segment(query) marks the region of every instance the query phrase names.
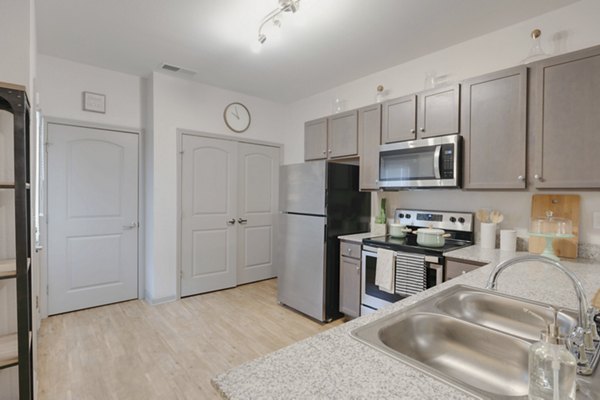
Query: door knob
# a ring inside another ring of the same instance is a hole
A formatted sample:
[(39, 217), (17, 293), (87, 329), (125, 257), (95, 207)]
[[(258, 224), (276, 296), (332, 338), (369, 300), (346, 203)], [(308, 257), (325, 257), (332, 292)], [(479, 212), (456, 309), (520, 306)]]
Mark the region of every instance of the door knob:
[(136, 222), (131, 222), (131, 224), (130, 225), (122, 226), (122, 228), (126, 230), (138, 228), (137, 227), (140, 225)]
[(236, 220), (233, 218), (232, 218), (228, 220), (227, 223), (228, 225), (232, 225), (235, 224)]
[(238, 218), (238, 220), (237, 220), (239, 224), (245, 224), (247, 223), (247, 219), (242, 218)]

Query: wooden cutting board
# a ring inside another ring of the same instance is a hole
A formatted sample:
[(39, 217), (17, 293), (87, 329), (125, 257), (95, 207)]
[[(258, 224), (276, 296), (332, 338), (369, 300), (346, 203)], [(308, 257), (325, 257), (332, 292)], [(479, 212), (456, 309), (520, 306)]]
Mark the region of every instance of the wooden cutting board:
[[(554, 239), (553, 246), (556, 255), (560, 257), (571, 258), (577, 258), (580, 215), (580, 202), (581, 200), (579, 195), (564, 195), (542, 194), (532, 195), (531, 220), (541, 217), (545, 217), (547, 211), (552, 211), (554, 217), (566, 218), (572, 220), (574, 238), (570, 239)], [(537, 237), (529, 237), (529, 252), (534, 253), (541, 253), (545, 247), (545, 239)]]

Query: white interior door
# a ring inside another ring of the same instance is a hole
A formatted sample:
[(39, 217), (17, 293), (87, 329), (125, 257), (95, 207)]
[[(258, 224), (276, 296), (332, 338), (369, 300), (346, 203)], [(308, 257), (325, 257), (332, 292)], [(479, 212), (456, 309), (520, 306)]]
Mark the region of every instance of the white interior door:
[(238, 181), (238, 252), (237, 283), (241, 284), (271, 278), (277, 275), (273, 259), (276, 221), (278, 214), (280, 149), (275, 147), (254, 144), (240, 143), (238, 147)]
[(48, 125), (48, 313), (54, 314), (137, 298), (138, 284), (138, 135), (124, 132), (53, 124)]
[(181, 295), (185, 296), (232, 287), (236, 285), (237, 169), (237, 142), (186, 135), (182, 135), (181, 208), (182, 215), (181, 230)]

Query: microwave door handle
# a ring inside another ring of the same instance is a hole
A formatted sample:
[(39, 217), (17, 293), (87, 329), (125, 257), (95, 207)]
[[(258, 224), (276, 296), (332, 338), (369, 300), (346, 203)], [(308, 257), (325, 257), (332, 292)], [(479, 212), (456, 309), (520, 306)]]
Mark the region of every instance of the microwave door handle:
[(440, 163), (441, 145), (437, 145), (434, 152), (434, 161), (433, 159), (434, 167), (434, 175), (436, 179), (440, 179), (441, 178), (440, 167)]

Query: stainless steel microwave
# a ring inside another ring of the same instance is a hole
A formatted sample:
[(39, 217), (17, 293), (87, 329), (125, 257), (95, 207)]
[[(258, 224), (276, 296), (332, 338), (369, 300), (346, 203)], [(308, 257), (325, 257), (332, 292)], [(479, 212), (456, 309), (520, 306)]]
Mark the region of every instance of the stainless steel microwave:
[(405, 188), (456, 188), (461, 186), (461, 135), (455, 135), (380, 145), (379, 187), (384, 189)]

